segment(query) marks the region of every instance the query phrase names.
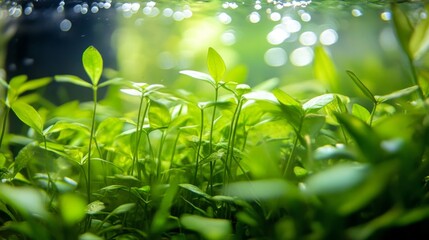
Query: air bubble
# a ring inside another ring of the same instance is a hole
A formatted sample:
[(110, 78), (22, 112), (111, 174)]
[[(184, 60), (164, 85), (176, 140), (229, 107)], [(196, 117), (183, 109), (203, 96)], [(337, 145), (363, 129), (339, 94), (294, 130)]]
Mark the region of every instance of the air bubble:
[(71, 29), (72, 25), (71, 21), (67, 19), (63, 19), (65, 20), (61, 21), (60, 26), (61, 31), (67, 32), (68, 31)]

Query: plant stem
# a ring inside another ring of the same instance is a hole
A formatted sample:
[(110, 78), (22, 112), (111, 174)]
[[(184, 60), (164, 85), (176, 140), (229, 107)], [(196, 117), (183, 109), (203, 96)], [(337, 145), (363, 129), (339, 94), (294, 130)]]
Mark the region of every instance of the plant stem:
[(87, 195), (88, 203), (92, 202), (91, 201), (91, 160), (92, 142), (94, 137), (95, 131), (95, 123), (97, 104), (97, 86), (93, 86), (93, 112), (92, 117), (91, 128), (88, 151), (88, 155), (87, 164), (88, 162), (87, 170), (88, 174), (87, 185)]
[(200, 130), (200, 134), (199, 138), (198, 147), (196, 153), (195, 168), (194, 172), (193, 183), (196, 184), (198, 170), (199, 164), (200, 152), (202, 144), (202, 140), (204, 127), (204, 110), (205, 109), (201, 108), (201, 121), (200, 126), (201, 124)]
[(304, 120), (305, 116), (304, 118), (303, 116), (300, 122), (299, 128), (296, 132), (296, 137), (294, 141), (292, 149), (286, 164), (283, 175), (284, 177), (288, 177), (289, 176), (291, 171), (291, 167), (293, 166), (295, 154), (298, 144)]
[[(213, 150), (213, 135), (214, 125), (216, 114), (217, 106), (216, 104), (218, 100), (219, 91), (219, 87), (217, 86), (216, 85), (215, 92), (215, 99), (214, 97), (215, 104), (213, 108), (213, 111), (211, 121), (209, 140), (209, 156), (212, 154)], [(214, 182), (213, 175), (216, 163), (216, 161), (212, 161), (209, 163), (210, 169), (210, 175), (208, 187), (210, 187), (210, 195), (214, 194), (213, 193), (213, 186)]]
[(131, 175), (132, 177), (134, 175), (134, 171), (135, 165), (138, 159), (138, 152), (141, 139), (142, 132), (144, 124), (144, 119), (147, 113), (149, 105), (149, 99), (147, 102), (145, 109), (143, 113), (143, 116), (141, 115), (143, 104), (145, 98), (143, 95), (140, 101), (138, 115), (136, 130), (137, 130), (136, 135), (137, 133), (137, 139), (135, 151), (133, 157), (132, 165), (131, 170)]
[(418, 86), (418, 90), (417, 88), (418, 94), (423, 103), (423, 105), (427, 113), (429, 113), (429, 107), (426, 103), (425, 101), (426, 99), (419, 82), (418, 79), (418, 75), (415, 66), (414, 66), (412, 58), (407, 53), (407, 59), (411, 69), (412, 78), (411, 78), (413, 84)]
[(374, 102), (374, 105), (370, 115), (369, 124), (369, 126), (372, 126), (374, 115), (375, 115), (376, 109), (378, 105), (378, 103), (376, 102)]
[(167, 133), (166, 135), (166, 130), (161, 130), (161, 140), (160, 145), (158, 150), (158, 154), (157, 159), (158, 157), (157, 166), (157, 171), (156, 169), (157, 175), (157, 181), (161, 180), (160, 179), (161, 167), (162, 161), (161, 159), (162, 151), (165, 140)]
[(3, 139), (6, 129), (7, 122), (10, 109), (9, 107), (5, 106), (5, 110), (4, 110), (5, 112), (2, 125), (2, 131), (0, 137), (0, 150), (1, 148)]
[(242, 97), (241, 99), (238, 100), (237, 106), (233, 115), (233, 118), (231, 124), (231, 129), (230, 131), (228, 143), (226, 157), (226, 163), (224, 171), (224, 185), (228, 183), (230, 179), (231, 175), (230, 171), (231, 169), (233, 157), (234, 146), (235, 142), (235, 138), (237, 130), (238, 122), (240, 114), (243, 101)]

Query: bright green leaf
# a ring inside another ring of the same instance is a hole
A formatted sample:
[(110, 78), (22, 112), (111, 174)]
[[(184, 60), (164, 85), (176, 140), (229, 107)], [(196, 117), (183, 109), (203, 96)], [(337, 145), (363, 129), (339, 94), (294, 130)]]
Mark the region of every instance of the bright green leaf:
[(367, 123), (369, 123), (370, 116), (370, 112), (364, 107), (358, 104), (353, 104), (352, 109), (352, 114), (362, 120)]
[(111, 85), (120, 85), (124, 84), (124, 82), (123, 78), (113, 78), (115, 79), (111, 79), (104, 82), (99, 85), (99, 89), (100, 88)]
[(56, 81), (59, 82), (64, 82), (71, 83), (75, 85), (81, 86), (89, 88), (92, 88), (92, 85), (89, 83), (76, 76), (72, 75), (56, 75), (55, 78)]
[(183, 214), (180, 219), (181, 224), (187, 229), (194, 231), (200, 234), (204, 239), (211, 240), (220, 240), (229, 239), (230, 235), (232, 232), (232, 226), (230, 220), (222, 219), (208, 218), (196, 215)]
[(78, 223), (85, 217), (86, 213), (86, 204), (85, 200), (80, 197), (80, 196), (73, 193), (67, 193), (59, 196), (59, 206), (61, 215), (65, 224), (69, 226), (73, 226), (73, 225)]
[(307, 112), (314, 112), (322, 108), (330, 103), (334, 100), (334, 95), (332, 94), (325, 94), (318, 96), (311, 99), (303, 104), (303, 109)]
[(338, 76), (337, 77), (337, 72), (335, 66), (333, 62), (328, 54), (322, 46), (319, 46), (315, 47), (314, 67), (314, 72), (315, 78), (321, 81), (327, 86), (330, 88), (332, 92), (337, 92), (340, 90)]
[(50, 83), (52, 79), (50, 77), (46, 77), (46, 78), (35, 79), (33, 80), (27, 81), (20, 86), (18, 92), (19, 95), (25, 92), (30, 90), (34, 90), (44, 86)]
[(180, 74), (186, 75), (199, 80), (202, 80), (209, 83), (214, 87), (216, 87), (216, 83), (212, 76), (211, 76), (208, 74), (196, 71), (190, 70), (183, 70), (179, 72), (182, 73)]
[(409, 46), (410, 51), (412, 59), (415, 61), (419, 60), (427, 51), (429, 47), (429, 19), (425, 18), (422, 18), (418, 24), (415, 27), (410, 39)]
[(208, 70), (211, 76), (212, 76), (216, 83), (218, 83), (223, 79), (226, 69), (226, 67), (224, 61), (220, 55), (212, 48), (208, 48), (208, 53), (207, 60)]
[(92, 202), (87, 205), (86, 210), (87, 214), (96, 214), (105, 209), (105, 207), (104, 203), (98, 200)]
[(19, 119), (24, 123), (35, 130), (39, 134), (43, 135), (43, 122), (41, 117), (39, 113), (30, 105), (21, 101), (18, 101), (14, 103), (13, 102), (12, 109)]
[(84, 52), (82, 56), (82, 61), (84, 68), (90, 79), (93, 85), (93, 86), (97, 86), (99, 81), (100, 80), (103, 69), (103, 60), (101, 55), (95, 47), (91, 46), (89, 46)]
[(160, 128), (166, 127), (169, 125), (171, 120), (171, 116), (169, 110), (166, 105), (163, 104), (159, 102), (152, 100), (150, 103), (149, 113), (148, 114), (150, 126), (155, 129)]

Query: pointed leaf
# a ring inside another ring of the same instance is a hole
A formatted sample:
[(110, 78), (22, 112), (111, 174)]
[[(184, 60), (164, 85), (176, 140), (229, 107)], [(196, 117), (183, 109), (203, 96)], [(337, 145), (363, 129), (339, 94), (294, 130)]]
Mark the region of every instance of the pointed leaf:
[(43, 135), (43, 121), (39, 113), (30, 105), (21, 101), (17, 101), (12, 105), (12, 109), (19, 119), (24, 123), (35, 130), (39, 134)]
[(45, 77), (47, 78), (43, 78), (31, 80), (26, 82), (21, 85), (18, 91), (18, 93), (19, 95), (25, 92), (30, 90), (34, 90), (44, 86), (50, 83), (52, 79), (49, 77)]
[(375, 96), (376, 100), (380, 103), (395, 99), (403, 97), (411, 94), (417, 91), (419, 87), (416, 85), (414, 86), (413, 86), (396, 91), (386, 95), (379, 96)]
[(218, 240), (229, 239), (230, 235), (232, 232), (232, 225), (230, 221), (225, 219), (208, 218), (196, 215), (185, 214), (179, 219), (184, 228), (194, 231), (200, 234), (204, 239), (211, 240)]
[(190, 70), (181, 70), (180, 73), (191, 77), (196, 79), (205, 81), (209, 83), (214, 87), (216, 86), (216, 83), (214, 79), (208, 74), (196, 71)]
[(303, 104), (303, 109), (307, 112), (314, 112), (322, 108), (330, 103), (334, 100), (334, 95), (332, 94), (325, 94), (313, 98)]
[(97, 86), (101, 76), (103, 68), (103, 60), (101, 55), (98, 51), (94, 46), (89, 46), (84, 52), (82, 58), (82, 62), (85, 70), (89, 77), (91, 81), (93, 86)]
[(123, 78), (113, 78), (115, 79), (111, 79), (104, 82), (99, 85), (99, 89), (100, 88), (111, 85), (122, 85), (124, 83)]
[(59, 82), (64, 82), (71, 83), (75, 85), (84, 86), (82, 87), (92, 88), (92, 86), (91, 84), (76, 76), (72, 75), (56, 75), (55, 78), (56, 81)]
[(196, 186), (191, 184), (183, 183), (184, 184), (179, 184), (179, 186), (192, 192), (196, 194), (205, 198), (209, 199), (212, 197), (206, 193)]
[(399, 41), (402, 46), (402, 47), (411, 58), (412, 55), (409, 48), (409, 43), (414, 30), (414, 29), (408, 18), (406, 14), (401, 8), (398, 4), (392, 4), (391, 6), (392, 16), (393, 22), (395, 27), (394, 28), (399, 39)]
[(420, 59), (427, 51), (429, 47), (429, 19), (425, 18), (426, 19), (421, 19), (419, 23), (416, 25), (411, 37), (409, 44), (409, 47), (412, 59), (416, 61)]
[(226, 69), (226, 67), (224, 61), (220, 55), (212, 48), (208, 48), (208, 55), (207, 60), (208, 70), (210, 74), (216, 82), (217, 83), (218, 83), (223, 79)]
[(332, 92), (337, 92), (340, 90), (338, 78), (337, 71), (333, 62), (331, 58), (322, 46), (316, 46), (315, 49), (314, 65), (313, 69), (315, 78), (321, 81), (327, 86), (329, 87)]
[(350, 71), (346, 71), (349, 76), (353, 81), (359, 88), (365, 96), (369, 98), (373, 103), (377, 103), (377, 101), (374, 96), (371, 92), (360, 80), (354, 73)]
[(19, 75), (12, 78), (9, 83), (9, 88), (14, 90), (19, 91), (19, 89), (28, 79), (26, 75)]
[(370, 116), (370, 112), (364, 107), (358, 104), (353, 104), (352, 109), (352, 114), (362, 120), (367, 123), (369, 123)]

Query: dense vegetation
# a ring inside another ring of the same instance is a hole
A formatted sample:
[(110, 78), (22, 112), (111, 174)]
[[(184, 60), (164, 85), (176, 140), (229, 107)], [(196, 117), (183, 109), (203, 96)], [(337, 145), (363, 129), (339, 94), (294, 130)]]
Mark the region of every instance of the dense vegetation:
[[(406, 239), (409, 234), (428, 234), (425, 225), (429, 223), (428, 187), (429, 165), (429, 139), (428, 74), (423, 62), (428, 45), (426, 35), (429, 19), (413, 22), (395, 5), (391, 5), (400, 42), (410, 64), (410, 86), (386, 95), (376, 95), (359, 78), (359, 74), (347, 70), (349, 79), (361, 93), (361, 97), (353, 98), (337, 93), (328, 93), (297, 100), (275, 78), (250, 88), (239, 72), (228, 76), (238, 81), (225, 81), (226, 66), (219, 53), (209, 47), (207, 58), (208, 73), (186, 70), (180, 71), (190, 81), (204, 81), (212, 94), (211, 101), (200, 101), (198, 94), (181, 89), (171, 89), (160, 84), (135, 83), (119, 77), (100, 82), (103, 71), (103, 60), (96, 48), (89, 46), (83, 54), (82, 65), (88, 75), (88, 81), (69, 75), (30, 80), (25, 76), (14, 77), (10, 82), (0, 81), (7, 91), (6, 98), (2, 100), (0, 142), (1, 146), (0, 161), (0, 239), (294, 239)], [(71, 101), (60, 106), (53, 106), (42, 100), (37, 91), (53, 81), (65, 84), (75, 84), (92, 90), (93, 102)], [(317, 46), (314, 67), (316, 78), (324, 80), (327, 89), (332, 89), (338, 81), (337, 72), (326, 50)], [(25, 136), (7, 132), (7, 120), (12, 113), (29, 129)], [(105, 87), (120, 89), (114, 98), (99, 99), (98, 91)], [(121, 108), (111, 102), (124, 102)]]

